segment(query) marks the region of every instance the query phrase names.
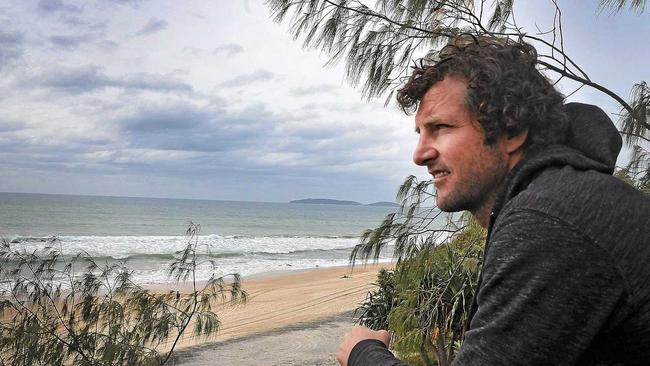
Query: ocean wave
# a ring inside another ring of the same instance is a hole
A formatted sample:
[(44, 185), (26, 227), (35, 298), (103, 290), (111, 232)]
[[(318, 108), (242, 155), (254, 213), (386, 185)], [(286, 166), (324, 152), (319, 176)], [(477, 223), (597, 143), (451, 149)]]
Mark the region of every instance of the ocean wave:
[[(358, 243), (358, 237), (320, 236), (256, 236), (258, 237), (206, 235), (198, 237), (199, 251), (209, 253), (214, 258), (249, 255), (298, 254), (316, 251), (348, 250)], [(64, 255), (74, 255), (83, 251), (94, 257), (112, 260), (127, 259), (136, 259), (140, 256), (152, 258), (158, 256), (159, 259), (171, 259), (176, 252), (184, 249), (188, 244), (186, 236), (62, 236), (58, 238), (57, 247), (61, 249)], [(23, 236), (21, 240), (17, 240), (16, 244), (27, 250), (36, 250), (48, 247), (51, 237), (33, 237)]]
[[(112, 238), (117, 239), (130, 239), (134, 240), (147, 239), (180, 239), (187, 240), (186, 236), (175, 235), (135, 236), (108, 236), (104, 235), (90, 236), (68, 236), (50, 235), (48, 236), (15, 236), (7, 240), (11, 243), (15, 243), (32, 242), (36, 243), (41, 242), (49, 242), (61, 239), (72, 240), (86, 239), (87, 240), (94, 238), (101, 240), (108, 240)], [(228, 235), (210, 234), (208, 235), (200, 235), (200, 238), (217, 240), (226, 239), (272, 239), (277, 238), (300, 239), (359, 239), (361, 236), (345, 235), (264, 235), (260, 236), (238, 235)]]
[(338, 236), (334, 235), (266, 235), (260, 236), (238, 235), (226, 235), (211, 234), (203, 236), (207, 238), (226, 239), (248, 239), (271, 238), (283, 238), (306, 239), (312, 239), (310, 238), (319, 239), (355, 239), (359, 239), (359, 236), (342, 235)]
[(50, 243), (55, 241), (59, 238), (56, 236), (17, 236), (8, 241), (13, 244), (26, 243)]
[[(347, 255), (352, 248), (329, 249), (329, 250), (324, 249), (298, 250), (283, 252), (267, 252), (263, 251), (257, 252), (230, 252), (208, 253), (209, 252), (198, 253), (197, 257), (200, 259), (218, 259), (244, 257), (253, 258), (251, 257), (266, 258), (272, 260), (277, 257), (280, 258), (286, 258), (287, 256), (310, 257), (328, 257), (327, 253), (343, 252)], [(137, 260), (142, 261), (171, 261), (177, 258), (176, 253), (165, 253), (167, 254), (157, 253), (150, 254), (142, 253), (124, 255), (105, 255), (92, 257), (96, 262), (107, 261), (133, 261)], [(65, 258), (73, 257), (69, 255)]]

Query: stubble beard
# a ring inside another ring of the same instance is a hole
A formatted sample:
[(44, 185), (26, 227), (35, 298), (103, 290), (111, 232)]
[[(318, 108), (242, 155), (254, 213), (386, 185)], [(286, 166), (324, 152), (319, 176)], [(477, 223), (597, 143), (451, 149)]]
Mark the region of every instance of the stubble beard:
[(485, 152), (476, 155), (470, 164), (471, 168), (467, 170), (463, 176), (458, 176), (459, 179), (442, 200), (437, 196), (437, 205), (440, 210), (447, 212), (469, 211), (474, 214), (485, 210), (487, 205), (491, 209), (498, 191), (501, 186), (508, 171), (506, 163), (502, 156), (494, 152), (488, 150), (492, 149), (488, 146)]

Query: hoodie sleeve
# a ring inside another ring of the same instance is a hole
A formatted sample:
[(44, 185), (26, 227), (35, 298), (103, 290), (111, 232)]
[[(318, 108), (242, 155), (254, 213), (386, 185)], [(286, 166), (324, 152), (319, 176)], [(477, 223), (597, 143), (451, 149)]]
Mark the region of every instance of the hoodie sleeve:
[(485, 255), (483, 270), (483, 279), (477, 294), (478, 307), (454, 365), (573, 365), (579, 360), (620, 302), (626, 298), (626, 284), (606, 253), (569, 224), (549, 215), (531, 210), (503, 212), (490, 238), (490, 244)]
[(408, 366), (407, 364), (402, 362), (393, 355), (384, 344), (384, 343), (378, 340), (371, 339), (367, 339), (356, 344), (351, 351), (348, 361), (348, 366)]

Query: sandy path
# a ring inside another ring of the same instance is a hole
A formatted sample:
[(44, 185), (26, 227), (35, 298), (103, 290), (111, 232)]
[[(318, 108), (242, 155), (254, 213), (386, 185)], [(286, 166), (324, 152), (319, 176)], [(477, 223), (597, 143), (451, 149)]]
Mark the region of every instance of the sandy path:
[(222, 342), (258, 334), (265, 334), (302, 323), (314, 322), (344, 313), (351, 313), (363, 299), (375, 280), (380, 266), (358, 266), (351, 273), (348, 267), (322, 268), (274, 276), (242, 282), (243, 287), (249, 294), (248, 302), (243, 306), (221, 309), (217, 311), (222, 324), (218, 335), (208, 340), (198, 339), (188, 336), (182, 340), (177, 349), (208, 343)]
[(186, 348), (177, 353), (177, 365), (210, 366), (214, 365), (225, 366), (260, 366), (283, 365), (306, 366), (337, 365), (335, 355), (343, 335), (352, 323), (352, 311), (317, 321), (288, 326), (284, 328), (233, 340)]

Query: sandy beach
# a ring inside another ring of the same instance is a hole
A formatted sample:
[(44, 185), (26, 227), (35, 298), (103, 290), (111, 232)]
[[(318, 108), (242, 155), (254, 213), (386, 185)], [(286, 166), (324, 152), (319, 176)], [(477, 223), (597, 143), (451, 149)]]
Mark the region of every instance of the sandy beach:
[(243, 281), (243, 286), (250, 296), (246, 305), (218, 310), (222, 328), (218, 335), (208, 340), (186, 336), (177, 348), (177, 364), (209, 365), (327, 365), (335, 363), (334, 353), (345, 330), (351, 326), (353, 311), (371, 288), (379, 269), (390, 265), (357, 266), (351, 272), (349, 267), (317, 268), (311, 270), (282, 272)]
[(352, 325), (353, 311), (315, 321), (298, 323), (277, 329), (227, 341), (206, 344), (199, 346), (184, 348), (178, 351), (176, 365), (182, 365), (209, 366), (213, 365), (226, 366), (249, 366), (294, 365), (299, 366), (338, 365), (335, 355), (343, 335)]

